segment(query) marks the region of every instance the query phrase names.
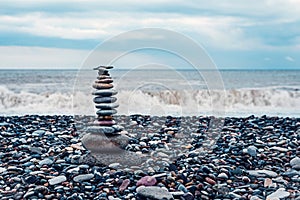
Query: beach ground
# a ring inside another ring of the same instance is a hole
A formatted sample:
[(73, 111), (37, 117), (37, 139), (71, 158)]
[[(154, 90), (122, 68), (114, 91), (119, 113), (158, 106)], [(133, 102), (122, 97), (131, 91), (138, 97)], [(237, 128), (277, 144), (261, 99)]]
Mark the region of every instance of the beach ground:
[[(120, 133), (129, 140), (127, 144), (120, 147), (123, 153), (130, 152), (130, 155), (135, 155), (144, 161), (137, 166), (134, 162), (130, 162), (123, 166), (112, 153), (109, 163), (101, 164), (101, 157), (90, 154), (81, 143), (81, 139), (86, 133), (85, 129), (94, 117), (84, 117), (75, 120), (73, 116), (50, 116), (29, 115), (25, 116), (12, 116), (0, 117), (0, 199), (155, 199), (252, 199), (300, 199), (300, 118), (256, 116), (242, 117), (230, 117), (222, 118), (201, 116), (197, 117), (175, 117), (167, 116), (163, 117), (136, 115), (126, 116), (116, 116), (116, 121), (125, 129)], [(124, 160), (132, 159), (125, 156)]]

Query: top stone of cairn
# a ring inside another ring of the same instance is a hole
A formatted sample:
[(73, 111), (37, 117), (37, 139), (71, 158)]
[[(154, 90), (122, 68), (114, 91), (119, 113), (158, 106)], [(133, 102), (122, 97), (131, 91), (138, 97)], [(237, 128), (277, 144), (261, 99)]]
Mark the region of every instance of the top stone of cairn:
[(99, 66), (92, 69), (96, 70), (107, 69), (113, 69), (113, 66)]

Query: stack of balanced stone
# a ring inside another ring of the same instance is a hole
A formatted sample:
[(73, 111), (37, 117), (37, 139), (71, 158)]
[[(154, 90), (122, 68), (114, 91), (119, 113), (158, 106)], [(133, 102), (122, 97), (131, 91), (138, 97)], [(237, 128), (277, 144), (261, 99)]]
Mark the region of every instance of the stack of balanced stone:
[(93, 88), (97, 90), (92, 93), (95, 96), (93, 100), (96, 105), (94, 106), (98, 109), (96, 113), (97, 115), (97, 121), (94, 122), (95, 127), (89, 127), (93, 131), (100, 132), (104, 134), (108, 137), (114, 136), (118, 134), (122, 129), (118, 126), (116, 124), (112, 116), (117, 113), (117, 109), (118, 105), (116, 102), (117, 98), (113, 96), (116, 95), (117, 91), (113, 89), (112, 79), (108, 71), (114, 67), (112, 66), (100, 66), (93, 69), (98, 70), (98, 75), (97, 79), (93, 85)]
[(98, 71), (98, 76), (96, 81), (94, 82), (93, 87), (95, 90), (92, 94), (95, 96), (93, 100), (95, 104), (96, 109), (97, 119), (93, 122), (89, 124), (84, 135), (81, 140), (84, 147), (90, 151), (90, 154), (82, 158), (82, 162), (87, 164), (92, 165), (104, 164), (109, 166), (116, 163), (126, 166), (133, 165), (138, 165), (142, 162), (139, 156), (133, 152), (125, 151), (125, 148), (128, 144), (131, 138), (121, 132), (123, 128), (122, 126), (118, 126), (114, 120), (113, 115), (117, 113), (116, 109), (118, 106), (116, 97), (114, 97), (117, 93), (117, 91), (113, 89), (113, 81), (109, 74), (109, 70), (113, 68), (112, 66), (100, 66), (93, 69)]

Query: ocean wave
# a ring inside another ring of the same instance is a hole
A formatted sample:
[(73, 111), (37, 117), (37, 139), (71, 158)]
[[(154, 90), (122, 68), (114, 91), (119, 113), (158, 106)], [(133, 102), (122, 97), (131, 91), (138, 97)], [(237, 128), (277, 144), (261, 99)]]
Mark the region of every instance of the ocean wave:
[(33, 114), (72, 114), (72, 94), (52, 93), (42, 93), (38, 94), (24, 91), (19, 92), (15, 92), (6, 88), (7, 87), (0, 86), (0, 114), (8, 115)]
[[(119, 105), (118, 114), (134, 114), (138, 113), (142, 114), (161, 115), (205, 115), (216, 114), (225, 115), (229, 116), (234, 115), (244, 115), (257, 114), (299, 116), (300, 94), (300, 90), (273, 88), (253, 88), (249, 89), (234, 89), (223, 91), (193, 90), (170, 91), (168, 90), (160, 91), (120, 90), (117, 96)], [(84, 114), (93, 115), (95, 112), (92, 95), (85, 94), (81, 92), (73, 92), (63, 93), (59, 92), (53, 93), (42, 93), (38, 94), (29, 92), (15, 92), (0, 85), (0, 114), (5, 115), (43, 114)]]

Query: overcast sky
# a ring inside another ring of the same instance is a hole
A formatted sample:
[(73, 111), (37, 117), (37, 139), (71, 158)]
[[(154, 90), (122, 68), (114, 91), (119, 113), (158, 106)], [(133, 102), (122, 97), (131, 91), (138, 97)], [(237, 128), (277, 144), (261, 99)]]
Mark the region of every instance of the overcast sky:
[(176, 0), (169, 1), (163, 0), (140, 1), (136, 0), (75, 0), (71, 1), (61, 0), (0, 0), (0, 68), (79, 68), (86, 57), (100, 43), (120, 33), (136, 29), (153, 27), (158, 28), (164, 28), (182, 33), (191, 38), (203, 46), (219, 68), (224, 69), (300, 69), (300, 0), (222, 0), (198, 1)]

